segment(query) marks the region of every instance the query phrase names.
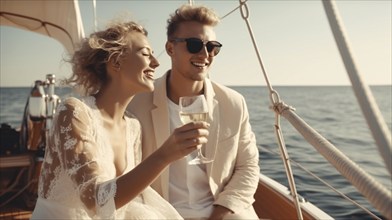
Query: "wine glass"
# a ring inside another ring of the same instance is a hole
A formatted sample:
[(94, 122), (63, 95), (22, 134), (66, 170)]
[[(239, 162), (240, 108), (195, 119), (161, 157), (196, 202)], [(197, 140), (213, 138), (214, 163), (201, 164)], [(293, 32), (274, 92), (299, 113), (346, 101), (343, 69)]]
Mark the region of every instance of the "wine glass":
[[(180, 115), (181, 121), (185, 124), (192, 122), (202, 121), (206, 121), (208, 116), (208, 109), (207, 102), (204, 95), (197, 95), (199, 96), (194, 96), (180, 97), (179, 102), (180, 111)], [(201, 144), (198, 148), (197, 156), (189, 162), (187, 163), (193, 165), (197, 164), (211, 163), (213, 160), (209, 159), (202, 155)]]

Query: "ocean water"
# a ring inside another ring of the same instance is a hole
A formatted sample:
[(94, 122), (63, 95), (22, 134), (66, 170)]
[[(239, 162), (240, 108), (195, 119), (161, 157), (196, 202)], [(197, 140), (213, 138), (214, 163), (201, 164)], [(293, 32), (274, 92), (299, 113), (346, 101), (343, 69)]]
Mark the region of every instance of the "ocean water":
[[(386, 169), (353, 92), (350, 86), (298, 86), (282, 87), (278, 86), (274, 88), (279, 94), (282, 101), (296, 109), (296, 113), (352, 160), (390, 190), (392, 190), (391, 178)], [(300, 195), (337, 219), (372, 219), (369, 215), (345, 200), (335, 192), (326, 187), (296, 165), (298, 163), (331, 185), (374, 213), (380, 215), (355, 188), (343, 177), (309, 144), (302, 137), (282, 116), (281, 121), (281, 127), (290, 158), (295, 161), (291, 163), (298, 191)], [(285, 170), (279, 154), (279, 147), (276, 141), (273, 125), (275, 114), (269, 108), (269, 99), (267, 87), (255, 86), (253, 87), (230, 87), (242, 94), (245, 98), (248, 106), (252, 128), (256, 135), (260, 153), (260, 164), (261, 172), (283, 184), (288, 186)], [(7, 123), (14, 127), (19, 127), (30, 88), (0, 88), (0, 123)], [(392, 125), (392, 86), (372, 86), (371, 90), (390, 130)], [(71, 95), (69, 89), (61, 89), (57, 88), (55, 93), (64, 98)]]
[[(346, 86), (298, 87), (275, 87), (282, 101), (295, 108), (295, 112), (312, 127), (321, 134), (352, 160), (390, 190), (392, 190), (391, 178), (379, 153), (351, 87)], [(257, 138), (257, 142), (260, 148), (260, 162), (261, 172), (288, 186), (285, 169), (279, 153), (279, 149), (274, 132), (275, 114), (270, 108), (268, 91), (266, 87), (231, 87), (245, 96), (250, 115), (250, 121)], [(355, 188), (306, 141), (287, 120), (281, 117), (281, 126), (287, 149), (290, 158), (315, 174), (334, 187), (373, 212), (380, 215)], [(372, 219), (369, 215), (343, 199), (339, 195), (323, 185), (304, 171), (291, 163), (298, 192), (302, 196), (332, 216), (337, 219)], [(371, 90), (390, 131), (392, 126), (391, 86), (372, 86)]]

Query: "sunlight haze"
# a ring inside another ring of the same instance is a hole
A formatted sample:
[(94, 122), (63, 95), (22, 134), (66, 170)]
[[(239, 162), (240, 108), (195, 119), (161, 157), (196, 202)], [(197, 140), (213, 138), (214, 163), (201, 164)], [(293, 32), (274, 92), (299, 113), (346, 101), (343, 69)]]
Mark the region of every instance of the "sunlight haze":
[[(332, 34), (321, 0), (297, 1), (284, 1), (248, 0), (249, 18), (264, 65), (272, 85), (349, 85), (350, 83)], [(391, 75), (391, 1), (387, 0), (363, 1), (335, 1), (340, 14), (358, 68), (365, 82), (371, 85), (392, 84)], [(64, 59), (68, 57), (64, 47), (57, 41), (45, 36), (1, 25), (0, 30), (1, 70), (0, 87), (31, 86), (34, 81), (44, 79), (46, 74), (53, 73), (59, 78), (70, 77), (71, 67)], [(252, 43), (245, 21), (241, 17), (240, 10), (237, 10), (222, 20), (216, 28), (217, 38), (223, 45), (221, 52), (215, 59), (209, 75), (212, 79), (224, 85), (266, 85)], [(157, 68), (156, 77), (160, 76), (170, 68), (170, 60), (164, 50), (166, 38), (166, 20), (171, 13), (182, 4), (187, 4), (189, 1), (111, 1), (97, 0), (97, 17), (98, 29), (103, 29), (111, 19), (124, 17), (128, 13), (132, 19), (140, 23), (148, 30), (150, 42), (161, 65)], [(87, 37), (94, 29), (93, 3), (89, 0), (79, 1), (85, 33)], [(214, 9), (221, 17), (238, 7), (238, 1), (196, 1), (195, 4), (202, 4)]]

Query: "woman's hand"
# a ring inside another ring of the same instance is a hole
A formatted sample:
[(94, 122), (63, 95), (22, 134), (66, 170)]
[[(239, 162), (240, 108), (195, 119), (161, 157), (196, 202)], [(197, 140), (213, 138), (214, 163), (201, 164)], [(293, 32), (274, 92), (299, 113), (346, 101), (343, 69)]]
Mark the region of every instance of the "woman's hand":
[(160, 148), (158, 150), (163, 159), (170, 163), (183, 157), (187, 155), (193, 151), (199, 146), (208, 142), (207, 138), (209, 133), (208, 129), (210, 125), (206, 122), (191, 122), (175, 129), (173, 132)]

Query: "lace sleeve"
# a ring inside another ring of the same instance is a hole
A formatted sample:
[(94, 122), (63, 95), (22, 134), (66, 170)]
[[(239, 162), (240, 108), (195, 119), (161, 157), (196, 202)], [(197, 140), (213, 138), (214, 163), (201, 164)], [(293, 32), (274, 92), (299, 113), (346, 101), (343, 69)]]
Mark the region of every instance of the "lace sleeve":
[(78, 193), (90, 216), (98, 215), (107, 218), (111, 218), (115, 212), (114, 198), (116, 190), (116, 183), (114, 179), (104, 182), (104, 178), (102, 178), (102, 171), (99, 162), (99, 146), (97, 142), (97, 129), (93, 119), (89, 113), (88, 107), (80, 101), (74, 98), (70, 98), (65, 101), (59, 110), (56, 127), (58, 136), (59, 155), (61, 156), (62, 166), (65, 170), (66, 174), (70, 177)]

